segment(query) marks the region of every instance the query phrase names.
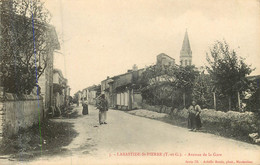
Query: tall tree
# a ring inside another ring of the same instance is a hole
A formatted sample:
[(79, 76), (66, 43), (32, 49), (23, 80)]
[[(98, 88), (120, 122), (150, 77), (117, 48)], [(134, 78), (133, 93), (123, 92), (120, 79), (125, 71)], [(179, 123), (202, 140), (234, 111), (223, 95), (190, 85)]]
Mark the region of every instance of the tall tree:
[[(251, 66), (245, 63), (243, 58), (239, 57), (236, 52), (232, 49), (230, 49), (229, 45), (225, 42), (227, 41), (220, 42), (222, 41), (216, 41), (214, 45), (210, 50), (210, 54), (211, 55), (207, 54), (207, 59), (208, 63), (207, 70), (213, 79), (213, 82), (216, 88), (222, 92), (220, 93), (222, 93), (228, 97), (229, 103), (228, 107), (230, 111), (233, 105), (234, 108), (237, 102), (238, 103), (238, 107), (240, 107), (239, 103), (240, 101), (240, 92), (246, 89), (248, 85), (248, 81), (245, 76), (249, 75), (252, 71)], [(237, 98), (237, 100), (232, 100), (232, 98)]]
[(7, 1), (3, 1), (1, 7), (1, 31), (2, 35), (1, 46), (1, 59), (0, 63), (1, 71), (3, 74), (3, 82), (6, 92), (15, 93), (19, 95), (24, 94), (30, 94), (35, 86), (37, 86), (37, 81), (44, 71), (48, 64), (50, 52), (54, 50), (55, 44), (53, 34), (53, 27), (49, 26), (50, 15), (43, 3), (38, 0), (28, 1), (30, 0), (11, 0)]

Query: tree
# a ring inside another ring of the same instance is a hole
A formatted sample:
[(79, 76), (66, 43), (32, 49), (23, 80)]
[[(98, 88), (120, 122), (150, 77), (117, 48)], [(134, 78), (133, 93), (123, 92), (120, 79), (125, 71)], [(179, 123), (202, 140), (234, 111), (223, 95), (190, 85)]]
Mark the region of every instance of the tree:
[(178, 66), (166, 66), (156, 65), (148, 68), (144, 71), (141, 78), (142, 86), (143, 86), (142, 91), (142, 95), (144, 99), (149, 102), (154, 104), (167, 105), (179, 107), (182, 100), (185, 107), (188, 99), (190, 102), (195, 79), (198, 74), (194, 66), (188, 66), (184, 67)]
[(3, 84), (6, 92), (15, 93), (19, 96), (23, 94), (30, 94), (35, 86), (37, 86), (37, 81), (44, 71), (47, 66), (50, 59), (49, 55), (57, 45), (54, 44), (53, 33), (52, 34), (53, 27), (49, 26), (48, 23), (50, 19), (50, 13), (44, 8), (44, 4), (38, 0), (31, 1), (25, 0), (11, 0), (9, 1), (3, 1), (1, 5), (1, 31), (2, 35), (1, 46), (1, 59), (0, 63), (1, 71), (3, 74)]
[(200, 74), (199, 73), (196, 69), (195, 66), (191, 65), (192, 66), (187, 65), (189, 66), (181, 67), (183, 66), (178, 67), (175, 69), (173, 74), (175, 79), (174, 84), (175, 89), (177, 90), (177, 89), (181, 90), (181, 91), (183, 95), (183, 106), (186, 107), (187, 103), (186, 99), (188, 98), (189, 102), (191, 101), (191, 96), (195, 82), (196, 77)]
[(144, 99), (150, 103), (155, 104), (161, 104), (159, 105), (169, 104), (169, 101), (171, 101), (170, 97), (171, 97), (173, 89), (172, 82), (174, 81), (171, 73), (174, 69), (173, 66), (154, 65), (149, 67), (143, 72), (139, 83), (142, 85), (142, 95)]
[(210, 75), (204, 73), (204, 69), (199, 75), (199, 76), (196, 77), (192, 94), (192, 98), (200, 105), (204, 108), (208, 108), (212, 107), (213, 104), (214, 106), (215, 110), (216, 109), (215, 104), (215, 98), (214, 100), (215, 94), (214, 87), (212, 83), (212, 81)]
[[(213, 82), (216, 88), (222, 93), (227, 96), (228, 96), (229, 108), (230, 111), (232, 107), (232, 104), (234, 108), (237, 102), (240, 109), (240, 104), (239, 106), (240, 100), (240, 92), (246, 89), (249, 84), (248, 83), (248, 79), (247, 81), (246, 76), (250, 74), (252, 70), (249, 65), (245, 64), (244, 59), (236, 55), (238, 54), (234, 50), (230, 50), (230, 48), (226, 41), (220, 42), (222, 41), (217, 41), (214, 45), (210, 50), (210, 56), (208, 53), (207, 56), (208, 66), (206, 67), (213, 80)], [(232, 98), (237, 98), (237, 100), (232, 100)]]

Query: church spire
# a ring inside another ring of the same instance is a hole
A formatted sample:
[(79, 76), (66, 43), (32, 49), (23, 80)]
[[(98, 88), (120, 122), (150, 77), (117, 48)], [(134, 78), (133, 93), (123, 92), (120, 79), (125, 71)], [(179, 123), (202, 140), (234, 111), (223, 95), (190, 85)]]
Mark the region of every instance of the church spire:
[(186, 30), (182, 46), (180, 53), (180, 60), (181, 66), (185, 66), (193, 64), (192, 63), (192, 53), (189, 40), (187, 29)]
[(184, 52), (180, 55), (187, 55), (191, 56), (191, 51), (189, 39), (187, 29), (186, 30), (183, 42), (181, 51)]

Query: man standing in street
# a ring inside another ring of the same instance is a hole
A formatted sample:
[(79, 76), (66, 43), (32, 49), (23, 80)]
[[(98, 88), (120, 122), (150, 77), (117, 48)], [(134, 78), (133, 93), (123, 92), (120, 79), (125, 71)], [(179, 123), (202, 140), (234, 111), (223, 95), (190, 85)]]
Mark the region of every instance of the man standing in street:
[(107, 114), (108, 108), (108, 103), (106, 99), (105, 100), (105, 96), (106, 95), (102, 94), (99, 99), (98, 102), (97, 107), (99, 110), (99, 122), (100, 126), (102, 124), (107, 124), (106, 121)]

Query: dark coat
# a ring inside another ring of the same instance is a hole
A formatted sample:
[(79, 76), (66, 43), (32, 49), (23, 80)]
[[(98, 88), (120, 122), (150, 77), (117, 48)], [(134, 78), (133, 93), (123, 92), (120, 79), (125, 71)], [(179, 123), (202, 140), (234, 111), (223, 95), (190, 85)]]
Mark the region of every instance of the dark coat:
[(108, 111), (108, 103), (106, 99), (102, 98), (101, 98), (98, 100), (97, 107), (100, 111)]
[(197, 106), (190, 106), (189, 110), (188, 123), (188, 128), (192, 129), (196, 128), (197, 129), (201, 128), (202, 124), (201, 122), (200, 115), (201, 109), (199, 105), (195, 105)]
[(83, 115), (87, 115), (88, 113), (88, 104), (86, 103), (82, 103), (83, 108), (82, 113)]

